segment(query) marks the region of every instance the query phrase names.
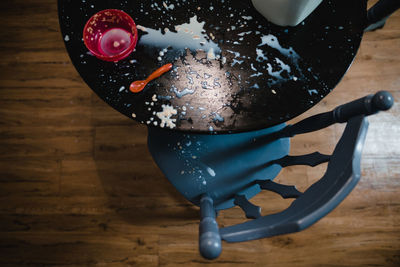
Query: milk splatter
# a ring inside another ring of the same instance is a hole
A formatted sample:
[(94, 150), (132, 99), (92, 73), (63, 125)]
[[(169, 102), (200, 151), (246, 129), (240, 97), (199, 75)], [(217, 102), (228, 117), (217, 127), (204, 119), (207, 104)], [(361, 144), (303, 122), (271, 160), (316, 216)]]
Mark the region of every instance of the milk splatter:
[(199, 50), (203, 50), (210, 53), (219, 54), (221, 53), (221, 50), (217, 43), (213, 42), (211, 37), (207, 36), (204, 29), (205, 22), (199, 22), (196, 15), (191, 18), (189, 23), (187, 23), (175, 26), (176, 32), (167, 31), (163, 34), (161, 28), (160, 30), (156, 30), (149, 28), (144, 27), (139, 25), (138, 28), (146, 33), (140, 39), (138, 45), (149, 45), (164, 48), (169, 46), (175, 49), (182, 50), (182, 51), (187, 48), (193, 51)]
[(287, 48), (283, 48), (280, 44), (277, 37), (271, 34), (267, 34), (269, 35), (263, 35), (261, 38), (261, 43), (257, 46), (262, 46), (267, 45), (278, 50), (279, 52), (287, 57), (291, 57), (295, 59), (299, 58), (299, 55), (294, 51), (292, 47)]
[(211, 168), (210, 167), (206, 167), (208, 168), (206, 169), (209, 174), (213, 177), (217, 176), (216, 175), (215, 171)]

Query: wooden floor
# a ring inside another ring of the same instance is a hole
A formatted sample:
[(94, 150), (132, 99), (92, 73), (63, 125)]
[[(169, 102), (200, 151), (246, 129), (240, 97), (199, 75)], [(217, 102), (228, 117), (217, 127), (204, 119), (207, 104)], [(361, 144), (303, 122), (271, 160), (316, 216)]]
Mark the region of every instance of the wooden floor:
[[(142, 266), (165, 266), (210, 264), (199, 256), (197, 245), (198, 239), (198, 209), (189, 204), (166, 180), (151, 158), (146, 146), (146, 128), (124, 117), (101, 101), (84, 83), (70, 62), (59, 31), (56, 0), (13, 0), (0, 2), (0, 266), (80, 266), (84, 265), (115, 266), (135, 265)], [(225, 244), (221, 257), (211, 265), (220, 266), (400, 266), (400, 105), (396, 104), (391, 111), (371, 117), (362, 163), (362, 179), (350, 196), (333, 212), (312, 227), (300, 233), (244, 243)], [(382, 89), (389, 90), (400, 102), (400, 14), (396, 13), (382, 30), (365, 34), (361, 48), (352, 67), (338, 87), (318, 105), (301, 117), (328, 110), (339, 104)], [(342, 130), (341, 124), (313, 134), (294, 138), (292, 144), (292, 154), (318, 151), (330, 153)], [(324, 173), (325, 165), (316, 168), (304, 167), (288, 167), (277, 177), (280, 182), (297, 184), (302, 191)], [(272, 193), (264, 193), (256, 197), (255, 203), (261, 205), (265, 213), (277, 212), (290, 204)], [(241, 210), (231, 209), (220, 214), (218, 221), (221, 227), (243, 221)]]

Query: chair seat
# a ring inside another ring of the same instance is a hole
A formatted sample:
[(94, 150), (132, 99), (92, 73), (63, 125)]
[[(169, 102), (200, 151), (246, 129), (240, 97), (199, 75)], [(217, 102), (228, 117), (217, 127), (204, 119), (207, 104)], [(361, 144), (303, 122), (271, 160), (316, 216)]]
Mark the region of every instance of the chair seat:
[(211, 135), (186, 133), (155, 128), (149, 128), (148, 147), (155, 161), (170, 182), (190, 201), (196, 205), (200, 204), (200, 195), (207, 194), (213, 198), (215, 206), (217, 210), (230, 208), (234, 206), (234, 196), (239, 193), (250, 199), (261, 191), (258, 185), (253, 182), (257, 180), (274, 179), (283, 168), (277, 164), (267, 166), (266, 162), (274, 161), (287, 155), (289, 151), (289, 138), (283, 138), (270, 142), (259, 138), (285, 128), (285, 123), (277, 126), (262, 130), (236, 134)]

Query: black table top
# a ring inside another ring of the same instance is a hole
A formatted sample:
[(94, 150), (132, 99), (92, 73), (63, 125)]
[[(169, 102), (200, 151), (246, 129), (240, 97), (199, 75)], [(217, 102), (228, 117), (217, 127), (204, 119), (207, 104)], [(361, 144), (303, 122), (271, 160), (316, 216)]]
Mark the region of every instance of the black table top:
[[(126, 116), (151, 126), (196, 132), (216, 133), (239, 132), (265, 128), (284, 122), (304, 112), (316, 104), (334, 88), (351, 65), (361, 41), (366, 17), (366, 1), (324, 1), (306, 20), (295, 27), (280, 27), (270, 23), (253, 8), (250, 0), (237, 1), (233, 0), (204, 1), (184, 0), (125, 1), (117, 0), (89, 1), (59, 0), (59, 16), (62, 33), (68, 51), (74, 65), (87, 84), (106, 102)], [(116, 63), (101, 61), (89, 53), (82, 40), (82, 31), (87, 20), (98, 11), (110, 8), (121, 9), (128, 13), (138, 25), (139, 39), (136, 49), (129, 57)], [(141, 93), (133, 93), (128, 90), (131, 82), (147, 78), (153, 71), (167, 63), (173, 63), (173, 70), (149, 83)]]

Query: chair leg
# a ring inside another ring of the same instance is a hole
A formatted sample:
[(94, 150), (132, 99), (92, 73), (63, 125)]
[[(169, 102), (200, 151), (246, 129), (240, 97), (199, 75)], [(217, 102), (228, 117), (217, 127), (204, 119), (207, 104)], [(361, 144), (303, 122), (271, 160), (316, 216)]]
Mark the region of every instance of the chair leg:
[(214, 208), (212, 198), (205, 194), (201, 198), (200, 203), (200, 207), (201, 219), (199, 227), (199, 249), (202, 256), (207, 259), (213, 259), (217, 258), (220, 254), (222, 250), (221, 239), (219, 232), (219, 228), (216, 219), (216, 212)]

